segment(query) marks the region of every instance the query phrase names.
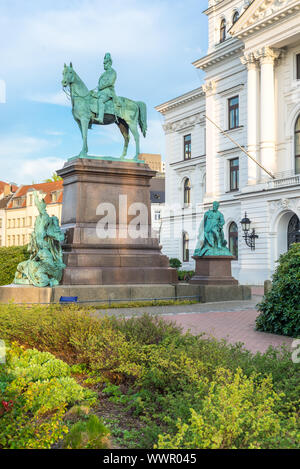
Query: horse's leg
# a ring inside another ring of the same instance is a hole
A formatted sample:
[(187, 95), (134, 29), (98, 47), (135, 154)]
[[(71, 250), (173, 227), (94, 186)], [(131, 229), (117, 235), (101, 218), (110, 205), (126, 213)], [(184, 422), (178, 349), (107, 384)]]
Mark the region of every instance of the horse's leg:
[(75, 120), (77, 123), (80, 130), (81, 135), (83, 139), (82, 130), (81, 124), (80, 120), (75, 119)]
[(89, 120), (85, 119), (83, 119), (80, 121), (82, 133), (83, 145), (80, 155), (78, 155), (82, 157), (87, 156), (88, 151), (87, 138), (88, 128), (89, 124)]
[(140, 147), (139, 138), (140, 140), (137, 124), (137, 120), (136, 120), (128, 122), (128, 123), (130, 130), (132, 133), (134, 137), (136, 145), (136, 154), (134, 158), (132, 159), (137, 160), (140, 153)]
[(124, 138), (124, 145), (123, 152), (121, 158), (124, 159), (127, 154), (127, 151), (130, 138), (128, 125), (119, 121), (117, 124)]

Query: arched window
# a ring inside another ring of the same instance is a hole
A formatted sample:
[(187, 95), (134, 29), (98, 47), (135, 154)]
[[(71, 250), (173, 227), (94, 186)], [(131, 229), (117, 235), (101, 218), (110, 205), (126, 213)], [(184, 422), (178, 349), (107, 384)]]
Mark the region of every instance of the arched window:
[(189, 262), (189, 237), (187, 233), (183, 233), (183, 262)]
[(296, 122), (295, 127), (295, 172), (296, 174), (300, 174), (300, 115), (299, 115)]
[(300, 221), (297, 215), (295, 213), (290, 220), (288, 225), (287, 236), (287, 246), (288, 250), (289, 250), (292, 244), (299, 241), (298, 240), (298, 239), (300, 235)]
[(239, 12), (237, 11), (235, 11), (232, 18), (232, 24), (235, 24), (239, 17)]
[(189, 205), (191, 200), (191, 184), (189, 179), (187, 177), (184, 182), (184, 203), (185, 205)]
[(232, 222), (229, 227), (229, 232), (228, 230), (229, 238), (229, 249), (234, 257), (238, 258), (238, 228), (236, 223), (234, 222)]
[(224, 42), (226, 38), (226, 21), (224, 18), (221, 20), (220, 27), (220, 42)]

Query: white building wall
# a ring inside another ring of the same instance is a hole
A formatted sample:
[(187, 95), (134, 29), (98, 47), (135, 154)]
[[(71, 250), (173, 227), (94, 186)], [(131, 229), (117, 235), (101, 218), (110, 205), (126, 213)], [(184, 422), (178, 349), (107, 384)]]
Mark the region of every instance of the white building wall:
[[(185, 231), (189, 235), (190, 261), (183, 264), (183, 270), (195, 269), (192, 254), (196, 244), (199, 226), (205, 211), (210, 208), (213, 200), (218, 200), (225, 219), (224, 233), (227, 240), (230, 223), (234, 221), (239, 228), (239, 259), (232, 262), (233, 275), (243, 284), (263, 284), (264, 280), (271, 278), (278, 256), (287, 250), (287, 225), (294, 213), (300, 217), (300, 175), (294, 175), (294, 128), (297, 117), (300, 113), (300, 81), (295, 79), (295, 57), (300, 51), (300, 13), (289, 13), (291, 18), (274, 22), (243, 40), (231, 38), (218, 45), (220, 17), (226, 17), (227, 26), (236, 7), (242, 13), (248, 2), (243, 1), (211, 0), (207, 11), (208, 19), (209, 49), (206, 57), (193, 64), (206, 71), (206, 75), (202, 98), (199, 88), (156, 108), (165, 116), (166, 148), (166, 205), (162, 219), (161, 238), (164, 254), (183, 260), (182, 236)], [(204, 113), (223, 129), (228, 131), (228, 98), (239, 95), (239, 128), (229, 131), (228, 135), (246, 150), (251, 143), (251, 152), (260, 164), (263, 151), (261, 130), (263, 125), (261, 107), (265, 100), (263, 93), (261, 71), (262, 62), (259, 58), (255, 60), (255, 66), (249, 74), (247, 63), (241, 63), (244, 55), (260, 52), (265, 45), (280, 49), (280, 58), (274, 62), (274, 151), (269, 153), (273, 159), (263, 162), (276, 173), (274, 181), (212, 124), (203, 118)], [(251, 226), (257, 233), (256, 245), (253, 251), (246, 245), (241, 228), (240, 220), (244, 217), (245, 211), (252, 222)], [(239, 191), (229, 192), (229, 159), (239, 157)], [(190, 133), (192, 137), (192, 160), (183, 161), (183, 136)], [(183, 185), (185, 177), (191, 180), (191, 205), (185, 208), (183, 204)], [(255, 119), (248, 122), (249, 111), (257, 113)], [(255, 142), (247, 142), (249, 135), (255, 136)], [(250, 88), (248, 90), (248, 77), (251, 76)], [(253, 98), (249, 106), (248, 95)], [(206, 194), (204, 187), (206, 178)]]

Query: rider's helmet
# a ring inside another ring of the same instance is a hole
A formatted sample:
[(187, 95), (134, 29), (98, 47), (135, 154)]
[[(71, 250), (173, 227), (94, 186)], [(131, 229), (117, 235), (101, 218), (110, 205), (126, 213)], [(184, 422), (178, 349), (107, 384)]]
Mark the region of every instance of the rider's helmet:
[(110, 61), (111, 65), (112, 64), (112, 60), (111, 55), (110, 53), (106, 53), (104, 57), (104, 61)]

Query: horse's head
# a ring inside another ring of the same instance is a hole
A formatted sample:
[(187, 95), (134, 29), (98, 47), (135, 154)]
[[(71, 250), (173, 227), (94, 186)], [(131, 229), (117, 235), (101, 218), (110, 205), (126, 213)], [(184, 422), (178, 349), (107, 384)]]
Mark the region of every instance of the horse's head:
[(66, 66), (68, 65), (64, 64), (63, 74), (63, 78), (62, 83), (63, 87), (65, 87), (72, 84), (74, 82), (75, 74), (72, 64), (72, 62), (70, 62), (70, 66)]

